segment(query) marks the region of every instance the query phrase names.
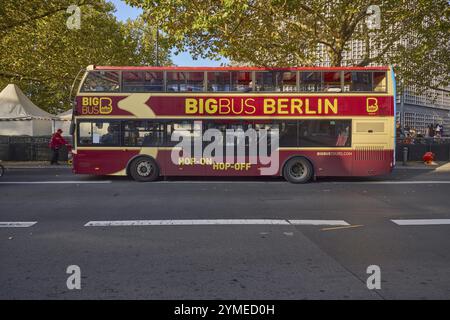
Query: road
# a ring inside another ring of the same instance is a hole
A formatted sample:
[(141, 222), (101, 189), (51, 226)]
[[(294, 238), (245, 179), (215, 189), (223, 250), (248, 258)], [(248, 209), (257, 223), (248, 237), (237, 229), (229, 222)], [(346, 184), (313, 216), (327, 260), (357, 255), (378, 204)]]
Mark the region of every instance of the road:
[[(0, 299), (450, 299), (450, 219), (450, 171), (396, 169), (391, 176), (367, 179), (322, 179), (306, 185), (293, 185), (278, 179), (228, 179), (174, 178), (153, 183), (136, 183), (125, 178), (74, 176), (68, 168), (12, 169), (0, 180)], [(69, 290), (65, 283), (69, 275), (65, 272), (69, 265), (78, 265), (81, 271), (81, 290)], [(381, 289), (369, 290), (367, 286), (367, 268), (372, 265), (379, 266), (381, 273)], [(412, 226), (391, 220), (427, 219)], [(5, 225), (6, 222), (34, 222), (29, 226)]]

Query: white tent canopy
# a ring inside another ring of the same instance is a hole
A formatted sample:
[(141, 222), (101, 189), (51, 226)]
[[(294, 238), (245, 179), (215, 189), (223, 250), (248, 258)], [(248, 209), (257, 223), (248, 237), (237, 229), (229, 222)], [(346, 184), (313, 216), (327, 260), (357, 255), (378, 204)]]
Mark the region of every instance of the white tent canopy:
[(53, 121), (53, 126), (52, 131), (56, 131), (58, 129), (62, 129), (63, 131), (63, 135), (69, 135), (71, 121), (72, 119), (72, 109), (69, 109), (69, 110), (59, 114), (56, 117)]
[(21, 90), (16, 84), (8, 84), (0, 93), (0, 135), (28, 135), (33, 136), (44, 135), (48, 135), (52, 133), (51, 122), (54, 116), (41, 109), (32, 102)]
[(70, 109), (66, 111), (57, 115), (57, 118), (60, 120), (71, 121), (72, 117), (72, 113), (73, 113), (72, 109)]

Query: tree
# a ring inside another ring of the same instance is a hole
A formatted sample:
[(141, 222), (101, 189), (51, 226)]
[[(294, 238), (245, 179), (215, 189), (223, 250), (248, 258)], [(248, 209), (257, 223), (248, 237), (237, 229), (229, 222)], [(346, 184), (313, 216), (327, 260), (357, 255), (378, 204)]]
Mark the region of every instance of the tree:
[[(324, 49), (332, 66), (340, 66), (346, 64), (365, 66), (371, 64), (396, 64), (396, 70), (404, 85), (414, 84), (422, 88), (448, 84), (450, 71), (449, 44), (449, 5), (447, 0), (408, 0), (398, 1), (384, 0), (378, 1), (364, 0), (202, 0), (126, 0), (129, 4), (141, 7), (149, 12), (149, 18), (158, 23), (162, 31), (170, 39), (169, 43), (180, 51), (189, 50), (194, 57), (215, 58), (224, 56), (236, 62), (261, 66), (290, 65), (311, 65), (323, 62), (324, 57), (319, 54)], [(362, 41), (366, 46), (366, 50), (358, 60), (344, 60), (345, 54), (353, 41)], [(369, 29), (367, 23), (370, 18), (369, 5), (378, 5), (381, 10), (380, 29)]]
[(160, 65), (165, 66), (173, 64), (169, 56), (170, 48), (168, 42), (168, 38), (164, 35), (160, 34), (156, 24), (147, 18), (147, 14), (143, 14), (134, 20), (128, 20), (124, 25), (124, 31), (126, 40), (130, 42), (135, 50), (134, 53), (134, 59), (133, 64), (138, 65)]
[(91, 0), (49, 0), (45, 1), (39, 0), (29, 0), (25, 1), (11, 0), (2, 0), (2, 5), (0, 8), (0, 35), (11, 31), (15, 28), (27, 25), (34, 21), (47, 17), (49, 17), (64, 11), (71, 5), (77, 5), (79, 8), (87, 5), (97, 6), (97, 9), (103, 6), (103, 1)]
[[(154, 56), (148, 50), (141, 47), (142, 39), (146, 39), (146, 45), (151, 46), (152, 40), (148, 34), (149, 28), (140, 29), (137, 33), (136, 28), (146, 24), (129, 21), (125, 23), (118, 22), (114, 15), (114, 6), (108, 2), (96, 0), (93, 6), (84, 1), (81, 9), (81, 29), (67, 29), (66, 22), (69, 16), (66, 12), (66, 8), (59, 10), (46, 7), (36, 11), (50, 14), (38, 14), (38, 17), (28, 20), (24, 18), (16, 19), (12, 11), (5, 10), (13, 15), (10, 20), (15, 22), (13, 27), (3, 28), (0, 32), (0, 87), (12, 82), (18, 84), (31, 99), (38, 105), (49, 112), (56, 113), (66, 110), (70, 107), (71, 100), (69, 96), (72, 84), (79, 71), (90, 64), (105, 65), (137, 65), (154, 63)], [(40, 2), (44, 6), (52, 1), (32, 1), (28, 2), (34, 9)], [(169, 50), (161, 50), (160, 55), (163, 60), (168, 63)], [(31, 8), (26, 6), (27, 1), (15, 1), (31, 12)]]

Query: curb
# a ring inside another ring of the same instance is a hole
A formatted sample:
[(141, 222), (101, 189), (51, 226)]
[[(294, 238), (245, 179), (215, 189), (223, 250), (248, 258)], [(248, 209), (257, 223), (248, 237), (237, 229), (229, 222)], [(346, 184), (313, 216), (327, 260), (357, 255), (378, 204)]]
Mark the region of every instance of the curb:
[(409, 166), (397, 166), (393, 169), (396, 170), (428, 170), (433, 171), (438, 169), (438, 167), (427, 167)]

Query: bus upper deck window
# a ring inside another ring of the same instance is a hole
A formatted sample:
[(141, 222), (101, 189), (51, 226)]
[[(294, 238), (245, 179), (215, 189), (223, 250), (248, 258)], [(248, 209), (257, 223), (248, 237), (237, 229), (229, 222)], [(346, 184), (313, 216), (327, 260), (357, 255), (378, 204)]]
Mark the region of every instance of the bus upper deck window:
[(274, 92), (289, 91), (296, 91), (296, 72), (284, 71), (263, 71), (261, 72), (256, 72), (256, 91), (270, 91)]
[(241, 71), (235, 71), (231, 72), (231, 91), (248, 92), (252, 91), (253, 90), (252, 85), (253, 85), (252, 80), (252, 74), (251, 72)]
[(341, 92), (341, 72), (337, 71), (339, 72), (324, 72), (323, 74), (323, 78), (322, 91), (335, 92)]
[(164, 77), (162, 71), (155, 72), (145, 71), (124, 71), (122, 74), (122, 91), (127, 92), (160, 92), (164, 91)]
[(344, 72), (344, 92), (349, 92), (351, 90), (352, 80), (352, 72)]
[(170, 71), (172, 72), (167, 72), (167, 91), (172, 92), (188, 92), (192, 91), (196, 92), (203, 91), (204, 76), (204, 72), (174, 72)]
[(299, 90), (302, 92), (311, 92), (322, 91), (322, 72), (300, 72), (300, 85)]
[(372, 91), (372, 72), (352, 72), (351, 75), (351, 91), (362, 92), (368, 92)]
[(225, 92), (230, 91), (231, 87), (230, 86), (230, 72), (207, 72), (207, 91), (220, 92)]
[(166, 88), (167, 86), (167, 91), (171, 92), (175, 92), (186, 91), (186, 76), (184, 72), (167, 72), (167, 81)]
[(118, 92), (120, 88), (119, 83), (119, 76), (118, 72), (110, 71), (92, 71), (88, 73), (88, 74), (84, 83), (82, 87), (82, 92)]
[(192, 91), (199, 92), (204, 91), (204, 72), (187, 72), (186, 75), (187, 75), (186, 79), (187, 87), (187, 91)]
[(378, 92), (386, 92), (387, 87), (386, 82), (386, 72), (374, 72), (373, 75), (373, 91)]

